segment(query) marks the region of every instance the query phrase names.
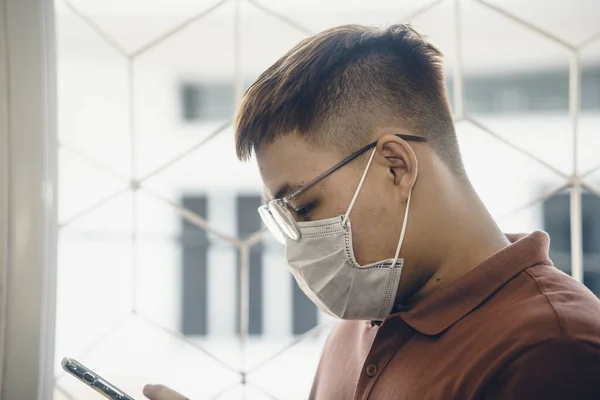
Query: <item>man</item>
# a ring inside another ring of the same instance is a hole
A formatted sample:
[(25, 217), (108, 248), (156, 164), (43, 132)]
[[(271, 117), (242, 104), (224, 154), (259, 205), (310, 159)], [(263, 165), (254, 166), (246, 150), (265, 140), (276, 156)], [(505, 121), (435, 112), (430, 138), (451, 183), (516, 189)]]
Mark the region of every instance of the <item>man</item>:
[[(502, 233), (471, 186), (463, 168), (443, 78), (441, 54), (409, 26), (397, 25), (384, 30), (352, 25), (332, 29), (306, 39), (264, 72), (247, 92), (237, 118), (236, 135), (237, 154), (243, 161), (256, 154), (268, 204), (259, 210), (267, 226), (286, 246), (286, 264), (302, 289), (321, 310), (341, 319), (327, 341), (310, 395), (311, 399), (600, 399), (600, 302), (590, 291), (554, 267), (548, 257), (549, 237), (543, 232), (517, 236)], [(147, 387), (147, 395), (153, 399), (178, 398), (154, 394), (169, 388)]]

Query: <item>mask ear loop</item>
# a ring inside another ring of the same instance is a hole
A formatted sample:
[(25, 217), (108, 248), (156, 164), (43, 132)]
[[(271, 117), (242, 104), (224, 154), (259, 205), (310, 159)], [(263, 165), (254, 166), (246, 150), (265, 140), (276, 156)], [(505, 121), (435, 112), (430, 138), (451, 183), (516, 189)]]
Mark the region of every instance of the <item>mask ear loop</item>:
[(406, 208), (405, 212), (399, 240), (395, 254), (393, 262), (390, 268), (394, 268), (396, 266), (399, 256), (400, 251), (402, 246), (406, 231), (408, 218), (410, 203), (412, 193), (412, 189), (411, 189), (408, 196), (407, 201)]
[(342, 221), (342, 225), (345, 227), (349, 218), (349, 215), (356, 201), (366, 177), (368, 171), (373, 159), (376, 152), (376, 148), (374, 148), (372, 153), (370, 157), (367, 165), (364, 171), (360, 181), (352, 199), (347, 211)]

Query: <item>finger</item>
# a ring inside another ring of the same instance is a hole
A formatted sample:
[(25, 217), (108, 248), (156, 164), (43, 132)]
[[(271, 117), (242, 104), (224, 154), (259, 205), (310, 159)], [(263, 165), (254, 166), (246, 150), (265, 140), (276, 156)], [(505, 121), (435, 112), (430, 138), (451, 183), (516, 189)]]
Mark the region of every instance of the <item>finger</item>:
[(143, 390), (144, 396), (151, 400), (189, 400), (189, 399), (177, 392), (163, 385), (159, 384), (157, 385), (146, 385)]

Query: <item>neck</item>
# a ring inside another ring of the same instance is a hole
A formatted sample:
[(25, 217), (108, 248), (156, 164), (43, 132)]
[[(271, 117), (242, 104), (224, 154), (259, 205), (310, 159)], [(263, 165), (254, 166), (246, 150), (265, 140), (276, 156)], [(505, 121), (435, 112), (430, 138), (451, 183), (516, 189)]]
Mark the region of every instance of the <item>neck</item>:
[(413, 265), (417, 282), (403, 303), (407, 306), (413, 305), (427, 297), (440, 288), (465, 274), (502, 249), (510, 244), (470, 185), (466, 184), (467, 188), (458, 189), (444, 210), (440, 210), (439, 216), (445, 216), (443, 221), (438, 225), (434, 240), (434, 249), (428, 260), (423, 260), (425, 265)]

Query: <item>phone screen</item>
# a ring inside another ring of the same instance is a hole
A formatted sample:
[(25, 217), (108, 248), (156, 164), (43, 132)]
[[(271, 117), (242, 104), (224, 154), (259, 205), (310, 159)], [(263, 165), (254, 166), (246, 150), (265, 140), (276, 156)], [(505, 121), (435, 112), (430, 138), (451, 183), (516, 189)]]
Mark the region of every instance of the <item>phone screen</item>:
[(133, 398), (82, 364), (73, 359), (64, 357), (61, 364), (64, 370), (104, 396), (109, 399), (116, 400), (134, 400)]

